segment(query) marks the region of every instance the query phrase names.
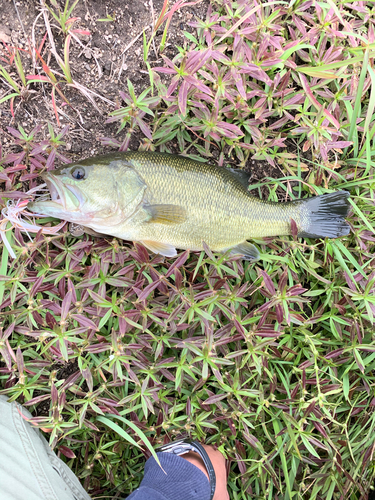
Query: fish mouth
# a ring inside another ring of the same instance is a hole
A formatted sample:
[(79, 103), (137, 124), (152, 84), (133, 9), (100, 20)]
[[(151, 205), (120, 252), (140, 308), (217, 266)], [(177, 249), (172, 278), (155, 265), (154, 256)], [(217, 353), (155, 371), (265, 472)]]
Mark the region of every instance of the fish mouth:
[(46, 173), (41, 175), (41, 176), (47, 185), (50, 195), (52, 201), (57, 204), (63, 206), (61, 207), (66, 208), (66, 200), (62, 183), (54, 176), (50, 173)]
[(69, 184), (65, 184), (60, 181), (58, 177), (49, 172), (41, 175), (47, 186), (50, 192), (51, 202), (60, 206), (65, 210), (72, 211), (77, 211), (81, 206), (84, 200), (81, 191), (74, 186), (70, 186)]
[(50, 172), (47, 172), (41, 175), (41, 176), (47, 186), (49, 193), (44, 194), (37, 198), (34, 202), (30, 202), (28, 205), (29, 210), (38, 214), (54, 216), (66, 220), (75, 221), (82, 218), (80, 211), (85, 201), (86, 201), (82, 192), (77, 188), (64, 183), (56, 176)]

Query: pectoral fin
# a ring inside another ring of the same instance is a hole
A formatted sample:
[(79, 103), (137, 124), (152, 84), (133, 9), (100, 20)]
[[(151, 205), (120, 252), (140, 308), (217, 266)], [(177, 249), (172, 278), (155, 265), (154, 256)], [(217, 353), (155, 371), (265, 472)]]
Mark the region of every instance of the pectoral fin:
[(157, 254), (160, 254), (167, 257), (175, 257), (177, 254), (176, 248), (171, 245), (153, 241), (145, 240), (147, 241), (141, 241), (142, 244), (151, 251)]
[(258, 249), (252, 244), (251, 244), (246, 241), (245, 241), (232, 248), (230, 254), (232, 255), (237, 254), (241, 254), (245, 260), (252, 261), (254, 261), (259, 260), (260, 256)]
[(150, 222), (170, 225), (184, 222), (186, 219), (186, 212), (184, 208), (177, 205), (162, 204), (158, 205), (149, 205), (144, 207), (147, 212), (149, 213), (150, 217), (147, 222)]

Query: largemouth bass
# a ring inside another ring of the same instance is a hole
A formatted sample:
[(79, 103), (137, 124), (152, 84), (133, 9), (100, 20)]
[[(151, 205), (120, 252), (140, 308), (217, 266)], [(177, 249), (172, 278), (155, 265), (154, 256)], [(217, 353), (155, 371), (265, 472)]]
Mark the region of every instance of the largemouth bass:
[(29, 203), (28, 208), (35, 213), (52, 216), (84, 226), (88, 231), (140, 242), (153, 252), (172, 257), (176, 255), (176, 249), (202, 250), (204, 241), (212, 251), (237, 253), (249, 260), (256, 260), (260, 257), (257, 248), (245, 240), (256, 238), (291, 234), (291, 218), (296, 222), (299, 236), (317, 238), (324, 237), (335, 238), (348, 235), (350, 230), (349, 225), (344, 220), (349, 210), (348, 192), (342, 191), (285, 203), (266, 202), (250, 195), (238, 174), (222, 167), (217, 167), (194, 161), (185, 157), (153, 152), (119, 152), (87, 159), (64, 166), (42, 175), (50, 191), (51, 199)]

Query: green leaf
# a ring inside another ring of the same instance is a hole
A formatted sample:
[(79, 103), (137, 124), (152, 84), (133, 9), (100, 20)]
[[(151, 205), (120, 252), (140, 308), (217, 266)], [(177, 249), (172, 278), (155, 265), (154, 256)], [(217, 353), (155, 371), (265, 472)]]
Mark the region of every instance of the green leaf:
[(349, 390), (350, 386), (349, 381), (349, 376), (347, 372), (346, 375), (345, 373), (342, 380), (343, 382), (343, 392), (346, 400), (349, 400)]
[[(2, 254), (1, 256), (0, 275), (5, 276), (7, 275), (8, 260), (9, 254), (8, 250), (4, 244), (3, 242)], [(3, 301), (3, 299), (5, 287), (5, 281), (1, 280), (0, 283), (0, 305)], [(12, 245), (12, 234), (9, 230), (5, 232), (5, 236), (7, 239), (10, 245)], [(10, 229), (11, 225), (9, 222), (6, 227), (6, 229)]]
[(161, 465), (155, 451), (147, 437), (142, 430), (137, 427), (134, 423), (126, 419), (123, 416), (108, 414), (103, 417), (99, 417), (96, 419), (104, 423), (120, 434), (123, 437), (134, 445), (140, 448), (139, 444), (135, 442), (133, 438), (120, 427), (115, 423), (106, 417), (115, 418), (126, 424), (128, 426), (135, 432), (150, 452), (161, 468)]
[(304, 444), (310, 453), (317, 458), (320, 459), (320, 457), (312, 445), (308, 440), (308, 438), (301, 433), (300, 436)]
[(98, 326), (98, 327), (100, 331), (107, 322), (111, 316), (113, 311), (111, 307), (101, 319)]

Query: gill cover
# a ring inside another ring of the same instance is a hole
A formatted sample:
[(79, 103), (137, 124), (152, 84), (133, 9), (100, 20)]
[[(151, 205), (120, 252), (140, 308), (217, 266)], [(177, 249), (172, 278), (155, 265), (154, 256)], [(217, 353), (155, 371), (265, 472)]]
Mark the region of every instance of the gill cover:
[(98, 162), (93, 164), (86, 160), (65, 166), (44, 174), (43, 177), (49, 189), (51, 196), (51, 200), (31, 203), (27, 206), (32, 212), (54, 216), (72, 222), (89, 225), (92, 227), (113, 226), (118, 224), (131, 216), (143, 201), (146, 188), (146, 184), (131, 166), (125, 161), (116, 159), (105, 165)]

